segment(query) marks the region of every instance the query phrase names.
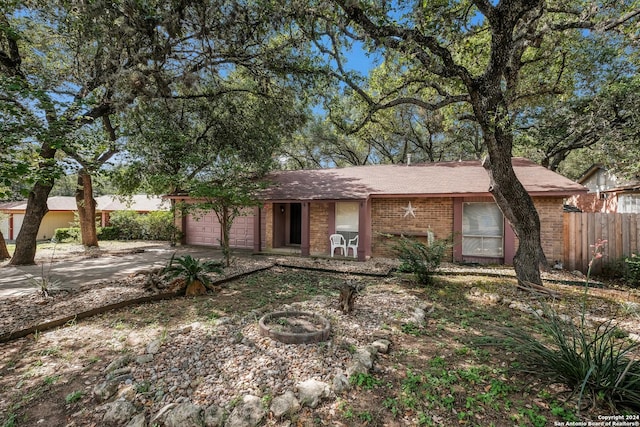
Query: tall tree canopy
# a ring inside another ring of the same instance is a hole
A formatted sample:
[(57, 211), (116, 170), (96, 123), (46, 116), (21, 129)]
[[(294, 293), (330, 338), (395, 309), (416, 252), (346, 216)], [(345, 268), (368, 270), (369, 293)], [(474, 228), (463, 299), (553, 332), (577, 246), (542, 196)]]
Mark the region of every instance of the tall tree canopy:
[[(472, 121), (480, 128), (487, 155), (485, 164), (491, 183), (489, 190), (520, 240), (514, 263), (520, 284), (541, 284), (539, 266), (546, 263), (540, 240), (540, 222), (532, 200), (515, 175), (511, 163), (514, 146), (518, 113), (536, 101), (569, 90), (578, 90), (565, 80), (562, 73), (566, 56), (557, 48), (559, 40), (569, 37), (577, 42), (594, 37), (624, 37), (628, 28), (634, 36), (640, 10), (636, 1), (580, 1), (510, 0), (493, 1), (477, 0), (396, 2), (343, 0), (317, 0), (310, 2), (286, 2), (298, 10), (298, 25), (315, 44), (315, 51), (324, 59), (331, 74), (340, 79), (345, 93), (357, 94), (365, 107), (360, 117), (349, 117), (347, 123), (354, 133), (373, 120), (379, 112), (405, 104), (417, 106), (429, 113), (443, 110), (456, 111), (459, 121)], [(363, 84), (362, 77), (348, 68), (345, 52), (355, 46), (379, 56), (387, 63), (399, 64), (389, 76), (389, 84), (376, 86), (375, 91)]]
[[(35, 240), (40, 223), (47, 210), (47, 198), (56, 178), (61, 172), (55, 156), (69, 144), (69, 138), (81, 127), (126, 111), (135, 101), (179, 97), (176, 85), (189, 85), (202, 79), (214, 81), (239, 68), (249, 70), (254, 81), (267, 83), (275, 73), (285, 73), (290, 60), (304, 50), (295, 47), (292, 37), (280, 37), (274, 28), (281, 23), (270, 14), (270, 5), (262, 2), (240, 3), (228, 0), (166, 2), (162, 0), (144, 2), (116, 1), (69, 2), (64, 0), (23, 2), (17, 0), (2, 3), (0, 11), (0, 114), (3, 120), (0, 175), (4, 185), (17, 176), (26, 177), (32, 182), (28, 195), (28, 205), (23, 225), (17, 238), (12, 264), (33, 264), (36, 249)], [(212, 94), (202, 92), (188, 96), (206, 98)]]

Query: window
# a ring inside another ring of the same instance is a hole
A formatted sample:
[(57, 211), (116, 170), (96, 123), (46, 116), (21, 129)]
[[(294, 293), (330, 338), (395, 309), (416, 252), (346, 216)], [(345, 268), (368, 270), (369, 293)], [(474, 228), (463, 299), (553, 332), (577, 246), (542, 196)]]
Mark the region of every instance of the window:
[(359, 202), (336, 202), (336, 233), (343, 235), (347, 241), (352, 238), (353, 238), (358, 234), (359, 216)]
[(468, 256), (491, 257), (503, 257), (503, 234), (504, 222), (502, 214), (498, 207), (495, 203), (464, 203), (463, 207), (462, 254)]
[(618, 198), (618, 202), (617, 213), (640, 213), (640, 196), (636, 195), (619, 195)]

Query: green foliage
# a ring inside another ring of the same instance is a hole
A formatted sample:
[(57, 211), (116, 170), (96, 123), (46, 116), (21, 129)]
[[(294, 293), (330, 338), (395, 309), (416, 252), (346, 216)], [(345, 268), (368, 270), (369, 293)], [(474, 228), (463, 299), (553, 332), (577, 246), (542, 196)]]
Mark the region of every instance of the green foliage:
[(545, 307), (544, 315), (540, 320), (541, 329), (550, 340), (548, 344), (523, 330), (509, 330), (506, 335), (513, 340), (510, 344), (526, 364), (555, 381), (563, 382), (578, 392), (581, 399), (587, 397), (596, 401), (602, 396), (613, 406), (621, 408), (627, 407), (640, 411), (640, 361), (634, 358), (634, 353), (640, 350), (640, 343), (629, 341), (619, 336), (619, 331), (612, 319), (602, 322), (592, 331), (585, 325), (584, 321), (577, 325), (562, 318), (549, 307)]
[(100, 240), (106, 240), (104, 241), (113, 240), (118, 240), (119, 238), (119, 229), (116, 227), (110, 226), (106, 226), (108, 227), (99, 227), (97, 230), (98, 235)]
[(625, 277), (626, 267), (626, 258), (619, 258), (617, 259), (609, 259), (603, 263), (602, 267), (602, 271), (598, 274), (601, 278), (608, 279), (620, 279)]
[(53, 239), (58, 242), (67, 242), (72, 241), (74, 242), (79, 241), (80, 235), (80, 228), (74, 227), (67, 228), (57, 228), (54, 232)]
[(144, 233), (144, 226), (142, 222), (142, 216), (134, 211), (118, 211), (111, 213), (109, 222), (111, 226), (118, 230), (118, 239), (123, 240), (139, 240), (143, 239)]
[(423, 332), (419, 326), (412, 322), (408, 322), (410, 323), (402, 323), (401, 328), (402, 332), (413, 336), (418, 336), (422, 334)]
[(66, 394), (65, 401), (68, 405), (69, 404), (77, 402), (83, 397), (84, 393), (83, 391), (79, 390)]
[(221, 273), (222, 271), (222, 264), (217, 261), (203, 261), (199, 259), (196, 259), (189, 255), (185, 255), (180, 257), (171, 259), (165, 269), (166, 277), (173, 278), (180, 277), (184, 279), (187, 286), (195, 281), (199, 281), (207, 287), (211, 285), (211, 279), (205, 274), (210, 272)]
[(402, 263), (398, 270), (405, 272), (414, 273), (420, 283), (425, 285), (430, 283), (433, 274), (439, 266), (447, 251), (451, 246), (451, 240), (436, 240), (430, 245), (426, 245), (416, 239), (401, 236), (393, 246), (393, 249)]
[(640, 342), (626, 340), (626, 334), (622, 333), (613, 319), (602, 321), (593, 330), (586, 324), (586, 301), (589, 282), (593, 262), (602, 258), (607, 241), (599, 239), (592, 247), (592, 256), (586, 278), (582, 300), (580, 321), (575, 323), (562, 317), (548, 304), (542, 304), (543, 314), (540, 318), (540, 328), (550, 341), (546, 343), (537, 337), (523, 330), (508, 330), (505, 334), (514, 341), (507, 343), (519, 354), (524, 362), (552, 380), (565, 383), (579, 394), (580, 401), (586, 396), (594, 402), (605, 400), (612, 407), (640, 410), (640, 362), (637, 358), (637, 354), (640, 349)]
[(351, 384), (363, 389), (367, 390), (371, 390), (382, 384), (382, 381), (374, 377), (369, 374), (363, 373), (356, 373), (351, 376), (349, 380)]
[(154, 211), (156, 212), (151, 212), (143, 216), (143, 228), (146, 240), (172, 240), (175, 232), (175, 229), (173, 221), (173, 215), (171, 212), (163, 211)]
[(636, 287), (640, 287), (640, 257), (635, 254), (633, 254), (625, 259), (625, 279), (627, 283), (631, 286)]
[(102, 240), (172, 240), (176, 230), (173, 221), (173, 216), (171, 212), (158, 211), (147, 214), (140, 214), (133, 211), (116, 211), (111, 214), (110, 219), (110, 227), (105, 227), (99, 230), (99, 235)]

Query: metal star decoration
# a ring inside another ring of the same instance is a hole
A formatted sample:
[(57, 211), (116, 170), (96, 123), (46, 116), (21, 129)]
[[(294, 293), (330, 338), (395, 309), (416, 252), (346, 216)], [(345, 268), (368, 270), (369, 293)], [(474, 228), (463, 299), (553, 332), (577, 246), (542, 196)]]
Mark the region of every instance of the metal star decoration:
[(415, 218), (415, 209), (417, 208), (412, 207), (411, 202), (409, 202), (407, 207), (402, 208), (406, 211), (405, 212), (403, 218), (406, 218), (409, 214), (413, 217)]

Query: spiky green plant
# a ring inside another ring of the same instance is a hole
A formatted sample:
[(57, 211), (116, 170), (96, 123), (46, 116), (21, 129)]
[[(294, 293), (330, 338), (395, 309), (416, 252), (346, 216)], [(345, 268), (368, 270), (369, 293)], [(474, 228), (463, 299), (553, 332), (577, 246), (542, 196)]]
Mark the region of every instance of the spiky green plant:
[(602, 257), (602, 249), (607, 241), (598, 241), (593, 247), (593, 256), (589, 266), (581, 308), (580, 318), (575, 322), (558, 315), (554, 309), (547, 304), (542, 303), (543, 315), (539, 318), (542, 331), (549, 340), (544, 342), (526, 331), (511, 329), (505, 332), (511, 339), (510, 343), (521, 356), (524, 363), (541, 374), (570, 386), (579, 397), (578, 410), (581, 401), (587, 398), (595, 402), (603, 400), (614, 408), (640, 410), (640, 361), (636, 358), (640, 350), (640, 343), (631, 341), (621, 336), (614, 319), (605, 320), (592, 329), (586, 321), (586, 302), (592, 262)]
[(427, 245), (414, 238), (409, 238), (402, 235), (392, 247), (395, 252), (402, 263), (398, 270), (415, 274), (419, 282), (425, 285), (430, 283), (433, 274), (439, 266), (447, 251), (451, 246), (451, 239), (441, 240), (435, 240), (432, 244)]
[(185, 255), (177, 258), (172, 257), (164, 271), (168, 278), (181, 278), (185, 280), (185, 284), (189, 286), (195, 282), (198, 281), (207, 287), (211, 287), (212, 280), (205, 274), (211, 272), (222, 273), (222, 263), (217, 261), (205, 261), (194, 258), (190, 255)]

